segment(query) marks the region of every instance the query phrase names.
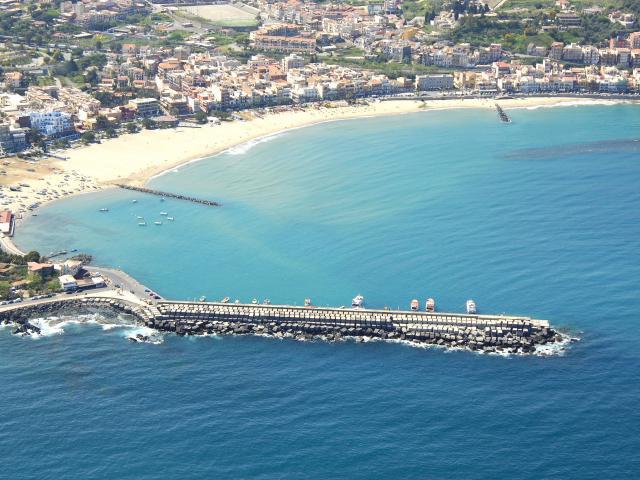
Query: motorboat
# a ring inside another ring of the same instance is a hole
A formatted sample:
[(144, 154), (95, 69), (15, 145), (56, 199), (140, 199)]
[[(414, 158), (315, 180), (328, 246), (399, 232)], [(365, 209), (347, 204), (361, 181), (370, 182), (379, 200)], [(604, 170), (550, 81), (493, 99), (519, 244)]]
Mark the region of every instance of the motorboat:
[(428, 298), (425, 303), (425, 310), (428, 312), (434, 312), (436, 307), (435, 304), (435, 300), (432, 298)]
[(310, 298), (305, 298), (304, 301), (304, 306), (307, 307), (312, 306), (312, 302)]
[(352, 299), (352, 307), (358, 308), (362, 308), (364, 305), (364, 297), (360, 294), (357, 295), (357, 296)]
[(477, 312), (476, 304), (475, 304), (474, 300), (470, 299), (466, 301), (466, 310), (468, 314), (476, 314)]
[(410, 307), (412, 311), (418, 311), (419, 309), (419, 302), (417, 299), (413, 299), (411, 302)]

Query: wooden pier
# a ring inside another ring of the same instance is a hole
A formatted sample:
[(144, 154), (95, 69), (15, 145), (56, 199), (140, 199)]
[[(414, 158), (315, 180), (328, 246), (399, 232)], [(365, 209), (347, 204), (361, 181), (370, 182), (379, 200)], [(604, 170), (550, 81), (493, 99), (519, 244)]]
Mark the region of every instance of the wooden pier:
[(213, 206), (218, 207), (223, 205), (218, 202), (210, 200), (201, 199), (194, 197), (151, 189), (143, 187), (139, 187), (121, 184), (116, 184), (117, 187), (127, 190), (135, 191), (143, 193), (148, 194), (159, 196), (165, 198), (171, 198), (181, 200), (188, 201), (192, 203), (200, 204), (208, 206)]

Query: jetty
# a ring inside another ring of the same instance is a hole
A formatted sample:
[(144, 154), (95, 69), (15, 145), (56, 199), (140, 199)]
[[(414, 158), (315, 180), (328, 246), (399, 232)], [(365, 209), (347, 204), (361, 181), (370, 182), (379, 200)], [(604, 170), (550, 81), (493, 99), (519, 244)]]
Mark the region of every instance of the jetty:
[(512, 121), (510, 117), (498, 103), (494, 103), (499, 117), (502, 122), (507, 123), (511, 123)]
[(124, 189), (143, 193), (162, 197), (163, 198), (170, 198), (187, 201), (193, 203), (200, 204), (208, 206), (213, 206), (218, 207), (223, 205), (218, 202), (184, 195), (161, 191), (153, 189), (122, 184), (116, 184), (117, 187)]
[(102, 309), (133, 315), (140, 323), (159, 332), (172, 332), (179, 335), (240, 335), (247, 334), (299, 340), (340, 341), (347, 340), (363, 342), (375, 339), (385, 341), (402, 341), (418, 345), (433, 345), (496, 353), (533, 354), (538, 346), (564, 341), (564, 337), (551, 327), (548, 321), (516, 316), (381, 310), (356, 308), (306, 307), (283, 305), (233, 304), (213, 302), (160, 301), (155, 303), (138, 299), (125, 299), (110, 290), (92, 296), (48, 299), (37, 303), (26, 303), (0, 307), (0, 323), (11, 324), (16, 327), (13, 333), (26, 335), (40, 332), (28, 320), (38, 316), (57, 314), (61, 311), (94, 312)]

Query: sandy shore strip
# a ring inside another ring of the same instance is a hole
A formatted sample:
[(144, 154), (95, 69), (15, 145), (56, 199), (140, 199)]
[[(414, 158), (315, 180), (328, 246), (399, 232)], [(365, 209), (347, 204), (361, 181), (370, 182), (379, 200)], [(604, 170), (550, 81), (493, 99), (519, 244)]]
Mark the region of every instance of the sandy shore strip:
[[(0, 177), (1, 205), (19, 214), (28, 214), (28, 207), (81, 193), (93, 191), (119, 183), (142, 186), (152, 177), (191, 161), (208, 157), (245, 143), (292, 129), (330, 121), (405, 114), (431, 110), (466, 108), (494, 108), (495, 99), (455, 99), (422, 101), (412, 100), (370, 101), (364, 105), (347, 106), (340, 104), (330, 106), (312, 105), (287, 109), (283, 112), (247, 114), (253, 118), (247, 121), (222, 122), (218, 125), (210, 124), (197, 127), (181, 127), (173, 129), (145, 130), (135, 134), (128, 134), (96, 144), (65, 151), (66, 161), (50, 159), (34, 164), (33, 168), (20, 167), (25, 171), (16, 174), (10, 161), (4, 168), (8, 170), (4, 177)], [(594, 104), (616, 104), (619, 100), (566, 97), (530, 97), (497, 100), (503, 108), (526, 108)], [(19, 187), (20, 191), (10, 191), (10, 186)]]

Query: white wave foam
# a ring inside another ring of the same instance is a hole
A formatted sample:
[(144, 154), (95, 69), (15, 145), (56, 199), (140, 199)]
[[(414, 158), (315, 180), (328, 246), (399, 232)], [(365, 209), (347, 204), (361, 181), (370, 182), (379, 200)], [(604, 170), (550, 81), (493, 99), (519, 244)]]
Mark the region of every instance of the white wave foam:
[(536, 110), (544, 108), (570, 107), (577, 106), (604, 105), (608, 106), (620, 104), (618, 101), (606, 100), (574, 100), (576, 101), (560, 102), (543, 105), (538, 105), (521, 107), (517, 106), (511, 107), (505, 107), (505, 109), (515, 109)]
[(287, 132), (280, 132), (262, 137), (234, 146), (222, 152), (231, 155), (239, 155), (247, 153), (250, 149), (259, 144), (267, 142), (275, 139), (284, 135)]
[[(42, 317), (30, 319), (29, 322), (40, 329), (40, 333), (30, 335), (35, 339), (56, 335), (60, 335), (64, 333), (66, 327), (73, 325), (100, 325), (105, 332), (114, 329), (124, 329), (128, 331), (132, 329), (136, 330), (142, 328), (130, 318), (126, 316), (119, 315), (114, 318), (106, 317), (97, 312), (92, 314)], [(148, 335), (148, 333), (142, 333)]]

